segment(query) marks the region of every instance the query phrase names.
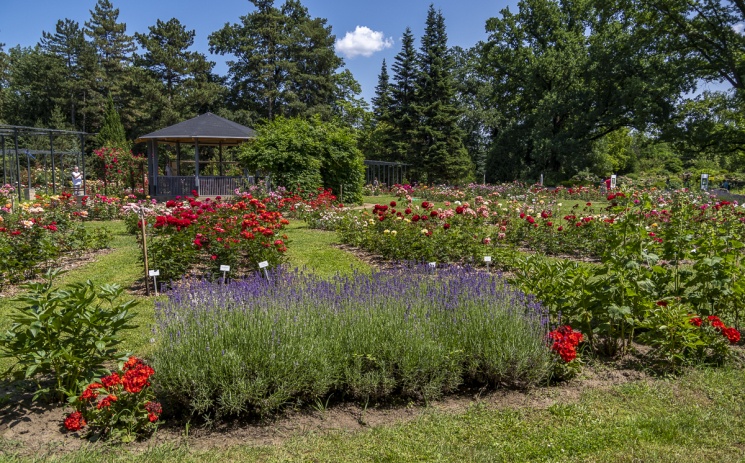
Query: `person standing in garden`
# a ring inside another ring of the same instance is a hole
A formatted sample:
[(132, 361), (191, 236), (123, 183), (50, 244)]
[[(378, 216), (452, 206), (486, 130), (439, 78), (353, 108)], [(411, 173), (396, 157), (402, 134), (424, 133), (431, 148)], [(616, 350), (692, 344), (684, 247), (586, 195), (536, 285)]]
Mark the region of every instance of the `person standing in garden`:
[(72, 173), (72, 177), (73, 191), (75, 196), (80, 196), (82, 185), (83, 178), (83, 174), (79, 170), (79, 166), (74, 166)]

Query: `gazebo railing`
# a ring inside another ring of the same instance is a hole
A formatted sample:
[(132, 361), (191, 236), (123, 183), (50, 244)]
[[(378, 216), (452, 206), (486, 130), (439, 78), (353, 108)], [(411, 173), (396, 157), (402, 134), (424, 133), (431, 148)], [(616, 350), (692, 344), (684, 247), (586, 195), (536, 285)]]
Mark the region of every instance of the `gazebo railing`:
[(205, 176), (199, 176), (198, 187), (195, 176), (159, 176), (157, 180), (157, 195), (173, 197), (176, 196), (189, 196), (193, 190), (197, 190), (201, 196), (227, 196), (234, 195), (236, 189), (244, 189), (247, 185), (251, 184), (252, 177)]

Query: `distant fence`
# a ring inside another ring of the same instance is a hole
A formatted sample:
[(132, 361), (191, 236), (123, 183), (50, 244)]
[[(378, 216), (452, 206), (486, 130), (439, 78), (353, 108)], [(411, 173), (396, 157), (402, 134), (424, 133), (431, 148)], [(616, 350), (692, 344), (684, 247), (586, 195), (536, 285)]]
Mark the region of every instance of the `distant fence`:
[(234, 195), (236, 189), (242, 189), (253, 183), (253, 177), (204, 176), (200, 176), (197, 184), (197, 178), (194, 176), (158, 176), (156, 195), (172, 197), (179, 196), (189, 196), (194, 189), (202, 196), (227, 196)]
[(401, 163), (370, 160), (365, 160), (364, 162), (366, 169), (366, 184), (384, 184), (388, 186), (396, 184), (402, 184), (406, 178), (406, 173), (409, 165)]

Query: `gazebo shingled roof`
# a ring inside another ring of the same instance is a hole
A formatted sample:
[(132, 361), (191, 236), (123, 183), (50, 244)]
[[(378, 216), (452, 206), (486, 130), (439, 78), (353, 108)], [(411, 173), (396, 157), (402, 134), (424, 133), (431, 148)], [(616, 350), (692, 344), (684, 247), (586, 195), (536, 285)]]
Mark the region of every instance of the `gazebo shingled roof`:
[(219, 145), (228, 146), (238, 145), (256, 137), (256, 132), (252, 129), (208, 112), (193, 118), (139, 137), (136, 142), (156, 141), (163, 143), (193, 143), (197, 140), (200, 146), (215, 146)]

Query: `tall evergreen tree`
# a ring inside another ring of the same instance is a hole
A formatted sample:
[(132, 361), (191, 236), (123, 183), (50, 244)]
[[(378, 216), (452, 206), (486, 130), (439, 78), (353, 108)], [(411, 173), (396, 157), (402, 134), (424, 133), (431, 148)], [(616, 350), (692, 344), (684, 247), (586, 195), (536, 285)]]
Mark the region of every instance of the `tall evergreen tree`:
[(391, 89), (390, 80), (385, 59), (382, 62), (381, 70), (378, 78), (378, 82), (375, 88), (375, 95), (372, 99), (373, 113), (377, 121), (389, 121), (392, 102)]
[(455, 104), (455, 87), (452, 76), (453, 68), (453, 60), (448, 48), (444, 16), (431, 5), (428, 12), (425, 29), (418, 58), (418, 71), (416, 81), (416, 100), (414, 106), (417, 116), (418, 123), (414, 129), (412, 171), (422, 181), (453, 184), (470, 180), (473, 175), (473, 166), (463, 143), (463, 133), (458, 124), (462, 115)]
[(143, 50), (142, 54), (135, 54), (135, 64), (147, 72), (149, 79), (140, 85), (143, 98), (141, 103), (146, 109), (147, 117), (138, 122), (138, 131), (143, 132), (155, 130), (195, 116), (202, 110), (215, 108), (224, 89), (211, 74), (214, 64), (206, 59), (206, 55), (188, 50), (194, 43), (195, 31), (187, 29), (174, 17), (166, 23), (158, 19), (154, 26), (150, 26), (148, 34), (136, 33), (135, 37)]
[(64, 67), (62, 61), (56, 56), (44, 52), (39, 46), (22, 48), (17, 46), (10, 49), (7, 55), (7, 70), (3, 105), (0, 109), (3, 119), (12, 124), (30, 126), (47, 123), (56, 105), (56, 98), (64, 93), (62, 80), (59, 76), (64, 74)]
[(278, 115), (291, 116), (330, 112), (336, 93), (334, 72), (344, 63), (336, 55), (333, 48), (334, 38), (324, 19), (314, 19), (309, 16), (307, 9), (296, 0), (287, 0), (281, 9), (274, 6), (274, 0), (251, 0), (256, 10), (240, 18), (240, 23), (228, 25), (210, 35), (210, 52), (221, 54), (232, 54), (237, 58), (228, 62), (234, 108), (249, 111), (255, 119), (263, 118), (272, 119)]
[(9, 71), (9, 59), (8, 55), (4, 50), (4, 44), (0, 42), (0, 123), (5, 123), (3, 107), (5, 107), (7, 98), (8, 98), (7, 91), (9, 84), (9, 79), (8, 75)]
[(84, 79), (87, 64), (91, 63), (91, 54), (93, 50), (88, 42), (86, 42), (84, 33), (77, 22), (69, 19), (57, 21), (54, 34), (44, 31), (40, 43), (41, 48), (48, 53), (58, 57), (64, 62), (65, 72), (62, 81), (65, 91), (57, 97), (58, 105), (67, 109), (68, 121), (72, 127), (77, 127), (78, 123), (79, 101), (82, 97), (86, 83)]
[(104, 116), (103, 123), (97, 137), (97, 141), (100, 146), (128, 149), (125, 132), (119, 115), (115, 107), (113, 99), (109, 96)]
[(372, 99), (372, 113), (373, 119), (366, 129), (364, 136), (363, 151), (368, 159), (388, 161), (395, 161), (396, 157), (392, 148), (391, 142), (395, 133), (392, 123), (392, 106), (393, 102), (391, 85), (386, 62), (387, 61), (383, 60), (375, 91), (375, 95)]
[(391, 126), (395, 128), (395, 132), (391, 141), (392, 155), (394, 161), (410, 163), (414, 161), (411, 148), (411, 143), (414, 130), (418, 121), (414, 107), (415, 97), (415, 88), (417, 73), (417, 57), (414, 45), (414, 39), (411, 29), (407, 27), (402, 37), (401, 51), (395, 56), (392, 68), (394, 74), (391, 91), (392, 100), (391, 111)]
[(122, 110), (121, 115), (125, 128), (132, 126), (137, 118), (142, 115), (134, 101), (137, 90), (136, 74), (132, 68), (133, 53), (136, 48), (133, 37), (126, 33), (126, 24), (118, 22), (119, 9), (115, 8), (109, 0), (98, 0), (93, 10), (90, 11), (91, 16), (90, 20), (85, 22), (84, 34), (89, 37), (96, 52), (97, 64), (96, 73), (90, 77), (91, 91), (87, 99), (86, 109), (88, 117), (91, 118), (89, 130), (96, 130), (100, 123), (100, 117), (106, 104), (106, 100), (110, 95)]

